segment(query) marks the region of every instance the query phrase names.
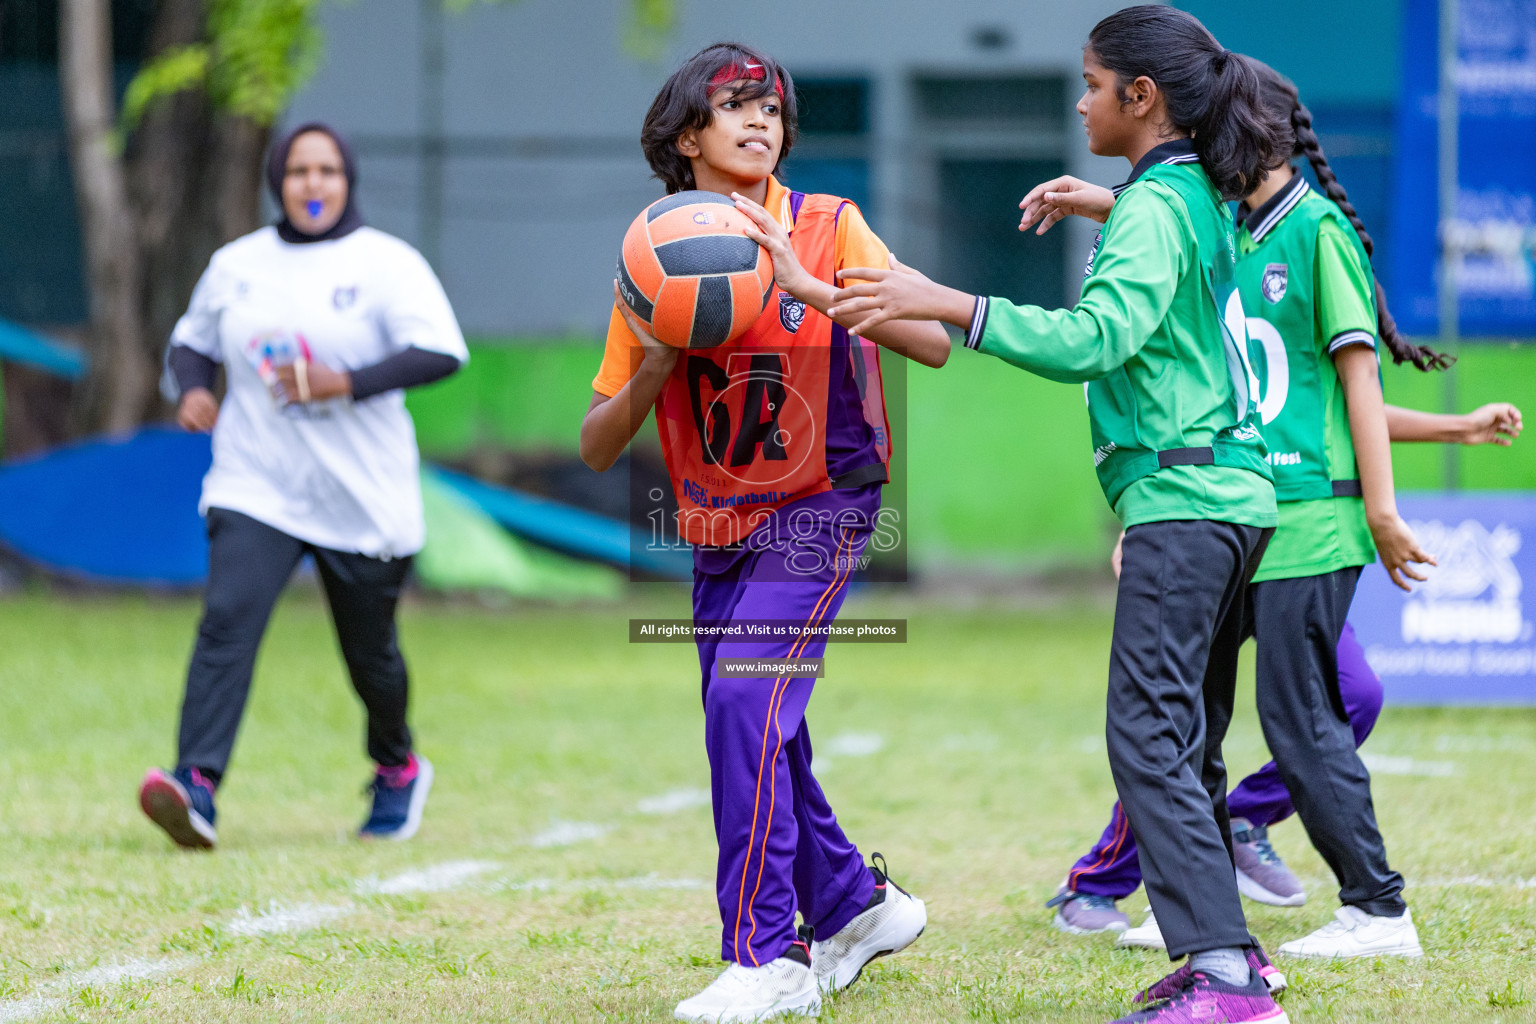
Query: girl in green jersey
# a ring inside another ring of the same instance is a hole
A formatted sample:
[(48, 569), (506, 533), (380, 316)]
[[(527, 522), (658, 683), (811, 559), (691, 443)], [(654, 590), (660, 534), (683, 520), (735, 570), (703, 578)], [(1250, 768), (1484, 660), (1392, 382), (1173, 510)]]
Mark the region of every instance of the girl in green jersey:
[(1426, 369), (1447, 365), (1446, 358), (1399, 337), (1369, 265), (1371, 240), (1326, 161), (1293, 84), (1259, 64), (1267, 107), (1288, 117), (1296, 139), (1293, 155), (1307, 155), (1329, 195), (1325, 198), (1282, 161), (1240, 207), (1238, 276), (1254, 349), (1262, 350), (1268, 386), (1260, 405), (1282, 522), (1251, 586), (1252, 628), (1258, 647), (1258, 701), (1261, 725), (1283, 781), (1311, 840), (1340, 882), (1341, 907), (1334, 921), (1310, 936), (1281, 945), (1282, 954), (1328, 957), (1423, 955), (1398, 873), (1390, 868), (1374, 814), (1368, 773), (1360, 759), (1339, 691), (1336, 649), (1361, 569), (1379, 553), (1384, 567), (1399, 588), (1425, 578), (1412, 564), (1432, 562), (1397, 511), (1376, 344), (1384, 344), (1395, 359)]
[(1246, 195), (1290, 149), (1285, 123), (1262, 108), (1256, 71), (1244, 58), (1223, 49), (1194, 17), (1166, 6), (1142, 6), (1118, 11), (1095, 26), (1084, 50), (1085, 94), (1078, 104), (1093, 152), (1126, 158), (1133, 168), (1100, 234), (1077, 307), (1054, 311), (954, 291), (911, 271), (847, 270), (841, 276), (868, 282), (838, 292), (833, 311), (856, 316), (856, 334), (893, 318), (944, 320), (967, 330), (967, 345), (1051, 379), (1087, 384), (1094, 463), (1108, 501), (1127, 528), (1110, 658), (1107, 742), (1116, 785), (1139, 842), (1147, 890), (1174, 959), (1190, 954), (1190, 964), (1155, 987), (1164, 1001), (1135, 1016), (1147, 1024), (1185, 1020), (1285, 1022), (1257, 971), (1265, 962), (1247, 928), (1229, 853), (1220, 744), (1230, 718), (1247, 586), (1278, 519), (1236, 287), (1236, 245), (1226, 200)]
[[(1282, 954), (1328, 957), (1422, 955), (1415, 929), (1401, 894), (1402, 877), (1389, 868), (1372, 809), (1368, 774), (1353, 749), (1370, 727), (1351, 729), (1340, 684), (1338, 641), (1361, 567), (1374, 560), (1376, 548), (1395, 583), (1407, 590), (1406, 578), (1423, 579), (1411, 563), (1429, 561), (1396, 510), (1387, 441), (1427, 439), (1425, 415), (1383, 406), (1376, 352), (1378, 339), (1401, 362), (1426, 370), (1446, 365), (1446, 358), (1399, 337), (1370, 269), (1371, 240), (1328, 164), (1293, 84), (1257, 62), (1267, 107), (1290, 120), (1295, 138), (1294, 156), (1307, 156), (1327, 199), (1283, 161), (1240, 206), (1238, 280), (1254, 356), (1268, 380), (1259, 407), (1276, 487), (1280, 524), (1249, 590), (1250, 620), (1245, 630), (1258, 636), (1257, 694), (1262, 724), (1282, 783), (1314, 844), (1340, 880), (1343, 907), (1323, 930), (1280, 947)], [(1108, 212), (1114, 197), (1077, 182), (1065, 193), (1059, 180), (1034, 189), (1024, 202), (1026, 225), (1045, 209)], [(1094, 877), (1132, 845), (1122, 831), (1116, 840), (1079, 863), (1079, 876), (1055, 902), (1095, 898), (1076, 886), (1135, 886), (1134, 873), (1122, 867), (1121, 877)], [(1511, 405), (1493, 405), (1474, 413), (1489, 429), (1463, 440), (1508, 440), (1520, 430), (1520, 413)], [(1155, 945), (1160, 941), (1155, 920), (1122, 936), (1122, 944)]]

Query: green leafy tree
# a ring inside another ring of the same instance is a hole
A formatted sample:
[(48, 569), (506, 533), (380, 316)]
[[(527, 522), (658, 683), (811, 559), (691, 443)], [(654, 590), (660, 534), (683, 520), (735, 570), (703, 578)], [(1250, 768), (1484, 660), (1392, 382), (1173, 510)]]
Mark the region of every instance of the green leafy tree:
[(80, 396), (76, 424), (82, 430), (123, 431), (163, 414), (157, 388), (160, 350), (214, 248), (257, 227), (260, 217), (261, 159), (276, 119), (319, 60), (320, 42), (315, 22), (316, 0), (158, 0), (150, 32), (149, 57), (127, 89), (121, 108), (116, 110), (111, 85), (110, 0), (60, 0), (60, 66), (78, 200), (84, 232), (91, 319), (92, 368)]
[[(110, 0), (60, 0), (60, 69), (87, 266), (93, 363), (78, 405), (78, 429), (124, 431), (165, 413), (156, 387), (163, 344), (215, 248), (259, 226), (263, 157), (275, 122), (321, 60), (323, 45), (316, 19), (320, 0), (157, 0), (146, 61), (129, 84), (119, 109), (112, 94)], [(624, 36), (627, 49), (644, 59), (659, 56), (675, 17), (674, 0), (631, 0)], [(442, 0), (448, 8), (464, 7), (475, 0)]]

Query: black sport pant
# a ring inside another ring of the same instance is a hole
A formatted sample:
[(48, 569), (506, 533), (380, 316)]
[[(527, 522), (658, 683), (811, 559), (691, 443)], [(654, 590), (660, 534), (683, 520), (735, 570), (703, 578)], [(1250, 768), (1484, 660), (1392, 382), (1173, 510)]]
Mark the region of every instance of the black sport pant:
[(1110, 659), (1106, 733), (1109, 758), (1119, 796), (1136, 838), (1146, 890), (1172, 959), (1208, 949), (1251, 945), (1233, 869), (1221, 744), (1231, 720), (1239, 648), (1244, 638), (1246, 590), (1274, 530), (1206, 520), (1153, 522), (1130, 528), (1125, 534)]
[(1339, 880), (1341, 901), (1374, 915), (1399, 916), (1405, 911), (1402, 876), (1390, 868), (1374, 813), (1369, 775), (1358, 754), (1355, 739), (1339, 690), (1337, 646), (1361, 570), (1357, 567), (1320, 575), (1253, 583), (1249, 591), (1251, 630), (1257, 642), (1256, 693), (1260, 722), (1272, 756), (1311, 841)]
[(248, 696), (257, 651), (275, 602), (304, 554), (312, 554), (327, 596), (340, 646), (353, 684), (367, 711), (367, 752), (374, 761), (387, 767), (408, 764), (413, 741), (407, 723), (408, 673), (397, 643), (394, 613), (411, 558), (385, 560), (315, 546), (237, 512), (212, 507), (207, 518), (210, 541), (210, 563), (204, 612), (189, 669), (180, 722), (178, 768), (197, 768), (217, 782), (224, 774)]

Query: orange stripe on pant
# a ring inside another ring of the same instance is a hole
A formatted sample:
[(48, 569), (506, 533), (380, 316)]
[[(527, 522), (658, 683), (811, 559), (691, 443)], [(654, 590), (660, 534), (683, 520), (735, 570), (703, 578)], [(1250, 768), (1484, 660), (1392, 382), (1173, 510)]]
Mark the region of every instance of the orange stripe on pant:
[(1068, 876), (1068, 889), (1075, 891), (1075, 881), (1083, 870), (1091, 872), (1097, 870), (1118, 856), (1121, 848), (1129, 831), (1128, 821), (1117, 802), (1115, 809), (1115, 817), (1116, 829), (1112, 843), (1101, 854), (1098, 860), (1086, 869), (1074, 869)]

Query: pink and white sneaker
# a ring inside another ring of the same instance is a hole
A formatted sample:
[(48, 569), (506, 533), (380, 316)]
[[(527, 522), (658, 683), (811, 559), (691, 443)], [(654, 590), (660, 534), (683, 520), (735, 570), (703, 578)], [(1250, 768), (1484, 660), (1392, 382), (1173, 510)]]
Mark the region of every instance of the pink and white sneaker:
[(139, 789), (139, 802), (144, 813), (170, 836), (177, 845), (191, 849), (212, 849), (216, 846), (214, 784), (196, 768), (180, 768), (171, 773), (151, 768), (146, 774)]
[[(1184, 987), (1191, 972), (1187, 960), (1179, 968), (1148, 988), (1141, 991), (1133, 999), (1134, 1003), (1155, 1003), (1171, 997)], [(1251, 970), (1265, 981), (1271, 996), (1277, 996), (1286, 989), (1288, 984), (1285, 975), (1272, 964), (1262, 949), (1255, 946), (1247, 949), (1247, 960)]]
[(1199, 971), (1186, 973), (1181, 985), (1166, 998), (1116, 1020), (1111, 1024), (1289, 1024), (1289, 1017), (1275, 1001), (1264, 978), (1252, 971), (1246, 985), (1230, 985)]

